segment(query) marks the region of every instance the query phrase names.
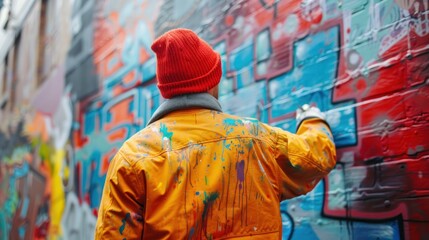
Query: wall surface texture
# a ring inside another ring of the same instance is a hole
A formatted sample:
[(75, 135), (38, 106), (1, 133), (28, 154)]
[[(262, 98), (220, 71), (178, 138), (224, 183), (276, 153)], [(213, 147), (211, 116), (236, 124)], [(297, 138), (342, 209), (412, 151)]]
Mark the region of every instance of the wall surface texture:
[(305, 103), (316, 105), (326, 112), (333, 131), (338, 153), (338, 166), (311, 193), (283, 203), (281, 209), (284, 239), (426, 239), (429, 234), (429, 2), (424, 0), (109, 0), (35, 1), (13, 46), (0, 64), (0, 109), (0, 239), (92, 239), (103, 186), (109, 162), (124, 141), (143, 127), (162, 101), (156, 87), (155, 58), (149, 46), (156, 37), (173, 28), (183, 27), (195, 30), (222, 54), (223, 74), (221, 85), (221, 102), (226, 112), (255, 118), (295, 132), (295, 109)]

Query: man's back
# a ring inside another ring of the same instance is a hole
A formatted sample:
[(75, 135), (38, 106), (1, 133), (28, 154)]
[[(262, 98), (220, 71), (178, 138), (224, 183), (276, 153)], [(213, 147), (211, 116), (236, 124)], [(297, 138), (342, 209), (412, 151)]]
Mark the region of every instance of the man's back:
[(281, 239), (280, 201), (307, 193), (335, 166), (335, 148), (331, 133), (323, 115), (316, 107), (305, 105), (297, 111), (297, 135), (261, 123), (253, 119), (244, 119), (223, 113), (218, 99), (219, 85), (222, 74), (222, 63), (220, 54), (214, 51), (211, 46), (189, 29), (175, 29), (161, 35), (150, 47), (156, 53), (157, 65), (157, 86), (165, 101), (160, 105), (151, 118), (147, 127), (129, 139), (110, 162), (98, 216), (95, 237), (101, 239), (224, 239), (240, 238)]
[[(187, 109), (173, 112), (138, 133), (125, 143), (113, 161), (114, 168), (109, 169), (108, 177), (114, 181), (106, 191), (108, 195), (112, 188), (119, 188), (125, 195), (119, 197), (120, 202), (102, 202), (102, 207), (113, 208), (118, 211), (112, 219), (108, 213), (101, 217), (103, 223), (109, 223), (113, 226), (103, 224), (102, 229), (111, 227), (119, 229), (116, 237), (139, 238), (143, 233), (143, 239), (161, 239), (165, 238), (180, 239), (242, 238), (248, 236), (260, 237), (264, 239), (279, 239), (281, 232), (281, 220), (279, 212), (279, 204), (281, 200), (303, 194), (312, 189), (320, 178), (315, 173), (314, 184), (308, 183), (308, 177), (301, 182), (299, 177), (294, 181), (293, 176), (306, 168), (305, 163), (301, 165), (289, 162), (288, 152), (294, 152), (294, 144), (289, 144), (287, 138), (295, 136), (276, 128), (272, 128), (253, 119), (244, 119), (219, 112), (205, 109)], [(330, 155), (325, 167), (327, 172), (333, 165)], [(311, 158), (308, 152), (302, 152), (303, 157)], [(138, 206), (140, 213), (133, 211)], [(117, 219), (117, 213), (123, 217)], [(333, 144), (326, 149), (334, 148)], [(312, 168), (323, 168), (323, 165)], [(142, 232), (136, 232), (140, 227)], [(313, 173), (309, 171), (306, 175)]]

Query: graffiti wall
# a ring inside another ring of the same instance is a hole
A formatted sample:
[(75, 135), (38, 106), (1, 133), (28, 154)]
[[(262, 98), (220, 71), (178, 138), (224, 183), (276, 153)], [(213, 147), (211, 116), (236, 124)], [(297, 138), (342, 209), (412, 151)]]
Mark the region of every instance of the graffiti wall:
[(153, 40), (170, 29), (181, 27), (193, 29), (214, 46), (222, 56), (223, 75), (220, 90), (220, 98), (224, 111), (243, 116), (253, 117), (290, 131), (295, 132), (295, 109), (306, 102), (326, 111), (333, 132), (338, 153), (338, 164), (328, 177), (307, 195), (282, 203), (283, 239), (423, 239), (429, 235), (429, 64), (429, 3), (425, 0), (200, 0), (134, 0), (128, 1), (106, 0), (75, 0), (71, 6), (65, 1), (40, 1), (33, 8), (18, 42), (3, 62), (1, 79), (14, 81), (11, 100), (1, 109), (0, 154), (0, 239), (43, 239), (47, 238), (84, 239), (92, 238), (103, 186), (109, 162), (124, 141), (145, 126), (151, 115), (163, 100), (156, 87), (155, 57), (150, 47)]

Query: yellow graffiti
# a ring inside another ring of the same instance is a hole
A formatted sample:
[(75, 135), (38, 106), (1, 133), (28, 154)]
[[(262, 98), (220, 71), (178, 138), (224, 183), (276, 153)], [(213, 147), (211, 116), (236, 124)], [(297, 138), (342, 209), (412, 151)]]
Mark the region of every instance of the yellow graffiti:
[(60, 225), (65, 206), (65, 196), (61, 173), (63, 167), (68, 167), (63, 165), (65, 156), (65, 150), (61, 149), (62, 150), (56, 150), (52, 155), (51, 164), (52, 162), (51, 182), (52, 186), (51, 187), (50, 202), (51, 200), (50, 216), (51, 222), (49, 231), (50, 239), (58, 239), (61, 235), (61, 225)]

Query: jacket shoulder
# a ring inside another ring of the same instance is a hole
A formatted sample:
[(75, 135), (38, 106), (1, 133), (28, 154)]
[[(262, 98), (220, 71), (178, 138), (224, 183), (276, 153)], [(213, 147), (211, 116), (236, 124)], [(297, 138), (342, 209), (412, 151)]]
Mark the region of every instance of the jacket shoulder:
[(164, 150), (163, 145), (163, 138), (162, 134), (156, 124), (152, 124), (136, 133), (126, 141), (122, 146), (120, 150), (122, 155), (126, 157), (132, 162), (145, 158), (152, 157), (160, 154)]
[(243, 135), (243, 137), (251, 137), (270, 142), (271, 144), (275, 144), (277, 140), (277, 133), (278, 129), (273, 127), (258, 120), (258, 119), (227, 114), (223, 113), (222, 127), (228, 131), (228, 128), (232, 135), (236, 134), (239, 135)]

